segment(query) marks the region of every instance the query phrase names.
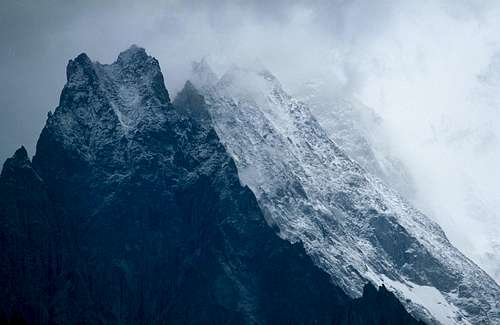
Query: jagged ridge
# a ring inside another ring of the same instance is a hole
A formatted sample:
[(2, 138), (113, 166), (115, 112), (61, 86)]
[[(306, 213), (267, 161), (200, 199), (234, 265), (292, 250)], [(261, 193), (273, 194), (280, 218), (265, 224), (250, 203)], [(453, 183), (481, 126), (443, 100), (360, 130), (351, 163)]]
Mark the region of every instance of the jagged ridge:
[(329, 275), (313, 265), (300, 243), (292, 244), (279, 238), (265, 221), (252, 192), (240, 184), (235, 164), (227, 154), (212, 126), (201, 97), (189, 83), (171, 104), (157, 61), (147, 55), (143, 49), (134, 47), (120, 54), (116, 63), (107, 66), (92, 62), (84, 53), (68, 64), (68, 81), (61, 96), (60, 104), (49, 117), (40, 137), (32, 165), (23, 148), (6, 162), (0, 178), (0, 264), (0, 311), (0, 320), (25, 318), (29, 323), (46, 324), (85, 323), (90, 324), (239, 323), (331, 323), (338, 319), (343, 325), (354, 314), (360, 316), (360, 324), (370, 324), (370, 320), (360, 315), (366, 310), (389, 323), (417, 323), (404, 310), (394, 296), (382, 294), (376, 301), (391, 307), (387, 311), (372, 309), (373, 294), (355, 303), (330, 281)]

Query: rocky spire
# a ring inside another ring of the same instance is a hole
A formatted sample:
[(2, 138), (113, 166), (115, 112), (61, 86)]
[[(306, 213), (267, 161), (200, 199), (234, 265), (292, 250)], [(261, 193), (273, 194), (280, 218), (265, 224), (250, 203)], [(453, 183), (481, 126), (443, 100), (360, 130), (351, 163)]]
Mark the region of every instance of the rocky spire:
[(89, 57), (88, 57), (86, 53), (81, 53), (74, 59), (69, 61), (66, 70), (67, 82), (68, 84), (75, 83), (81, 83), (86, 82), (95, 81), (96, 77), (93, 64)]
[(121, 52), (118, 57), (116, 63), (117, 63), (121, 65), (133, 64), (137, 64), (137, 62), (143, 61), (148, 61), (149, 58), (150, 60), (150, 56), (146, 53), (145, 49), (134, 44), (124, 51)]
[(174, 101), (174, 106), (177, 110), (181, 111), (200, 123), (204, 123), (210, 120), (210, 116), (204, 99), (200, 94), (191, 81), (188, 80), (182, 90), (177, 95)]
[(28, 156), (27, 152), (24, 146), (21, 146), (21, 147), (17, 149), (12, 157), (7, 159), (4, 164), (2, 171), (2, 176), (0, 177), (5, 177), (4, 173), (9, 173), (14, 171), (15, 170), (20, 168), (31, 167), (31, 163)]
[[(116, 61), (111, 64), (102, 64), (98, 62), (93, 62), (84, 52), (69, 62), (67, 68), (67, 82), (62, 92), (59, 105), (49, 117), (39, 142), (43, 143), (46, 139), (46, 135), (59, 138), (61, 143), (73, 148), (75, 152), (90, 159), (100, 156), (109, 141), (118, 141), (123, 136), (140, 128), (156, 127), (165, 120), (165, 114), (171, 105), (169, 95), (164, 83), (164, 79), (158, 61), (153, 57), (148, 55), (144, 49), (134, 45), (120, 53)], [(49, 146), (42, 146), (50, 150)], [(36, 150), (41, 154), (42, 150)]]
[(218, 80), (218, 77), (208, 63), (206, 58), (204, 58), (198, 62), (192, 62), (192, 69), (191, 73), (190, 80), (195, 86), (199, 88), (208, 87), (215, 85)]

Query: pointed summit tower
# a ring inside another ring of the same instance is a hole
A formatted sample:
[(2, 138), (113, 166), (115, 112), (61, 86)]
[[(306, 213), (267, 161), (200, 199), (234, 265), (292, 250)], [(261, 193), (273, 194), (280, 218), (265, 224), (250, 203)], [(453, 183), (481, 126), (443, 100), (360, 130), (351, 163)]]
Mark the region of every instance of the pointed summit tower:
[(199, 62), (192, 62), (192, 69), (190, 79), (194, 86), (200, 89), (202, 88), (214, 86), (218, 80), (218, 77), (212, 69), (208, 62), (206, 58), (204, 58)]

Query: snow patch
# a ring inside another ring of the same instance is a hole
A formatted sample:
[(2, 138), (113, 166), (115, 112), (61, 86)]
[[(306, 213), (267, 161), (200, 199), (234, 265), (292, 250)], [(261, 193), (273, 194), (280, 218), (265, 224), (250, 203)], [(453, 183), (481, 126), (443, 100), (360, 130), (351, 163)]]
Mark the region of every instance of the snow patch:
[(406, 280), (404, 282), (395, 281), (382, 274), (377, 274), (372, 271), (366, 274), (368, 278), (379, 286), (383, 285), (402, 299), (407, 299), (420, 306), (424, 307), (430, 315), (442, 324), (447, 325), (462, 324), (467, 325), (471, 325), (471, 323), (465, 319), (459, 308), (448, 302), (441, 292), (434, 287), (418, 285), (410, 281)]

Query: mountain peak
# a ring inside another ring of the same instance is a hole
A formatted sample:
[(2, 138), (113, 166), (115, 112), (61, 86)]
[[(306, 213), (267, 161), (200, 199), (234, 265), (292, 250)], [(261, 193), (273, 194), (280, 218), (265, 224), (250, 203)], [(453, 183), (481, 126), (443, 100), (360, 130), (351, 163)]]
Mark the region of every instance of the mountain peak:
[(192, 66), (191, 81), (195, 86), (200, 87), (209, 87), (215, 85), (218, 79), (218, 77), (213, 70), (207, 61), (205, 57), (199, 62), (192, 62)]
[(210, 116), (203, 97), (196, 88), (193, 83), (188, 80), (185, 84), (183, 88), (177, 95), (174, 101), (174, 106), (177, 110), (181, 111), (189, 116), (198, 122), (202, 122), (210, 120)]
[(145, 49), (134, 44), (124, 51), (121, 52), (118, 57), (117, 62), (118, 63), (122, 65), (131, 64), (129, 63), (145, 61), (151, 57), (146, 53)]
[(7, 159), (4, 164), (2, 171), (2, 177), (5, 177), (6, 173), (10, 173), (21, 168), (27, 167), (31, 167), (31, 163), (29, 159), (27, 151), (24, 146), (21, 146), (21, 147), (17, 149), (12, 157)]
[[(120, 83), (126, 88), (132, 85), (134, 88), (138, 88), (153, 93), (152, 96), (158, 98), (161, 102), (166, 103), (170, 102), (168, 91), (166, 90), (163, 75), (158, 60), (147, 53), (145, 49), (133, 44), (130, 48), (120, 53), (116, 61), (110, 65), (103, 65), (102, 67), (105, 74), (116, 82)], [(146, 94), (146, 97), (152, 97)], [(158, 103), (153, 105), (160, 105)]]
[(269, 97), (282, 97), (286, 95), (279, 80), (267, 69), (261, 64), (253, 64), (249, 66), (234, 65), (226, 71), (226, 73), (218, 80), (217, 87), (225, 92), (229, 92), (235, 95), (242, 96), (245, 98), (252, 98), (255, 100), (262, 100)]
[(80, 64), (92, 64), (92, 62), (88, 56), (85, 52), (81, 52), (73, 61), (74, 61)]
[[(160, 125), (165, 119), (165, 113), (170, 104), (170, 100), (158, 61), (153, 57), (148, 55), (144, 49), (134, 45), (120, 53), (116, 61), (110, 64), (102, 64), (98, 62), (92, 62), (84, 52), (69, 62), (67, 70), (68, 80), (61, 94), (59, 105), (48, 119), (46, 129), (60, 136), (68, 145), (89, 158), (94, 156), (100, 149), (100, 144), (104, 148), (106, 142), (113, 138), (118, 138), (139, 127), (150, 127), (154, 125)], [(89, 134), (88, 129), (100, 131)], [(45, 139), (43, 134), (40, 139)], [(88, 145), (91, 143), (99, 145)]]
[(26, 162), (24, 161), (29, 161), (29, 160), (28, 156), (27, 151), (24, 146), (22, 146), (16, 150), (13, 157), (16, 161), (21, 161)]
[(189, 80), (187, 80), (185, 84), (181, 93), (184, 92), (193, 92), (197, 94), (198, 94), (198, 92), (196, 88), (193, 83)]
[(92, 62), (86, 53), (81, 53), (74, 59), (69, 61), (66, 70), (67, 82), (70, 83), (76, 82), (77, 83), (86, 82), (90, 81), (95, 80), (95, 75), (94, 66)]

